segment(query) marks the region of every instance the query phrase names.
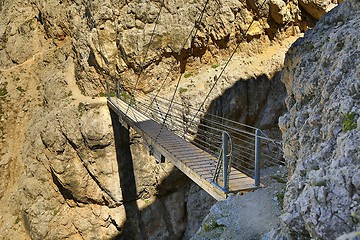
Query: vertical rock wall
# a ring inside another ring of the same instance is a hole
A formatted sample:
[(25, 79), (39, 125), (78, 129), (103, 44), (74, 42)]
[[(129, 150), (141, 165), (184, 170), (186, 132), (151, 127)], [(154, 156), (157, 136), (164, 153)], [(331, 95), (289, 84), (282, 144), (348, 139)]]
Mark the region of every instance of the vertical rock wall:
[(360, 72), (358, 67), (360, 63), (360, 37), (359, 32), (360, 2), (355, 0), (348, 0), (322, 18), (313, 30), (309, 31), (291, 47), (286, 58), (283, 80), (286, 86), (288, 94), (286, 101), (288, 112), (280, 120), (280, 126), (283, 132), (284, 151), (289, 171), (289, 180), (286, 191), (284, 209), (282, 220), (287, 229), (297, 238), (331, 239), (342, 234), (359, 228), (360, 212), (360, 187), (359, 183), (360, 169), (360, 151), (359, 147), (360, 137), (360, 101)]
[[(260, 5), (260, 1), (210, 1), (204, 20), (195, 38), (186, 42), (181, 52), (182, 41), (188, 34), (205, 1), (166, 1), (147, 58), (142, 61), (154, 28), (161, 1), (131, 1), (43, 0), (16, 1), (0, 1), (1, 16), (0, 21), (0, 122), (1, 152), (0, 171), (0, 196), (2, 203), (0, 210), (0, 236), (4, 239), (65, 239), (108, 239), (113, 237), (128, 236), (134, 230), (134, 238), (141, 236), (165, 240), (173, 236), (180, 237), (185, 228), (187, 236), (191, 235), (192, 229), (185, 226), (186, 217), (199, 215), (186, 213), (184, 201), (197, 205), (197, 201), (185, 195), (183, 188), (187, 181), (170, 164), (158, 165), (147, 153), (136, 134), (120, 135), (121, 142), (115, 143), (112, 122), (103, 97), (105, 81), (113, 82), (120, 78), (126, 87), (133, 86), (141, 67), (145, 68), (138, 88), (145, 92), (155, 89), (160, 79), (164, 77), (172, 63), (193, 68), (218, 62), (225, 58), (252, 21)], [(295, 33), (305, 30), (311, 22), (307, 20), (310, 13), (301, 10), (297, 1), (270, 1), (264, 5), (244, 40), (243, 52), (261, 52), (263, 44), (269, 45)], [(133, 164), (128, 174), (133, 174), (132, 179), (125, 177), (121, 166), (125, 160)], [(124, 196), (126, 181), (133, 183), (132, 193)], [(175, 67), (170, 72), (170, 81), (178, 76), (179, 68)]]

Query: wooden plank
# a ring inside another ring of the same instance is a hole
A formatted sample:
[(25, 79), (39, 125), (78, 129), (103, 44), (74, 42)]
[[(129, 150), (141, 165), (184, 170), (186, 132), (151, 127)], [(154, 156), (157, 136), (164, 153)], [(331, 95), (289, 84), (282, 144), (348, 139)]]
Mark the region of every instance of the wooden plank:
[(194, 166), (198, 165), (202, 166), (203, 165), (207, 165), (216, 167), (216, 164), (212, 163), (212, 162), (202, 159), (204, 160), (194, 161), (181, 161), (185, 164), (189, 166)]
[(239, 176), (231, 176), (230, 174), (229, 179), (229, 181), (240, 181), (244, 179), (247, 179), (249, 177), (245, 176), (241, 176), (243, 177)]
[(184, 156), (198, 156), (196, 155), (202, 156), (204, 155), (204, 151), (203, 151), (199, 149), (189, 149), (188, 151), (173, 149), (172, 148), (171, 153), (179, 157)]
[(179, 159), (183, 159), (191, 156), (197, 157), (199, 158), (203, 156), (201, 153), (194, 153), (190, 154), (178, 153), (171, 152), (172, 155)]
[(187, 144), (181, 144), (172, 146), (166, 145), (164, 144), (163, 146), (167, 149), (172, 152), (173, 151), (177, 150), (181, 150), (185, 152), (189, 150), (189, 148)]
[(197, 165), (191, 165), (187, 164), (185, 165), (189, 166), (192, 170), (197, 171), (200, 169), (208, 169), (209, 171), (211, 170), (215, 171), (215, 166), (210, 165), (206, 164), (200, 164), (202, 165), (195, 164)]
[(203, 170), (198, 170), (196, 171), (198, 175), (199, 174), (201, 177), (205, 178), (206, 177), (211, 177), (211, 178), (213, 177), (213, 173), (210, 171), (205, 169)]
[(181, 151), (173, 150), (172, 152), (175, 154), (180, 154), (184, 156), (189, 156), (197, 154), (206, 155), (207, 155), (207, 153), (200, 149), (196, 149), (192, 147), (193, 148), (188, 148), (188, 150), (186, 151)]
[(185, 164), (188, 166), (193, 170), (197, 172), (201, 170), (204, 170), (205, 169), (212, 173), (213, 172), (214, 172), (216, 168), (214, 167), (216, 166), (206, 165), (189, 165)]
[(204, 160), (205, 161), (183, 161), (186, 165), (190, 166), (194, 166), (198, 165), (200, 166), (205, 165), (214, 166), (214, 167), (217, 165), (212, 163), (212, 162)]
[(173, 139), (169, 138), (165, 138), (167, 139), (160, 138), (160, 141), (167, 145), (168, 146), (176, 146), (178, 144), (182, 144), (188, 146), (190, 149), (192, 146), (192, 144), (183, 140), (184, 139), (176, 138)]
[(200, 161), (205, 161), (212, 162), (216, 164), (217, 162), (218, 161), (214, 161), (211, 157), (204, 155), (199, 156), (201, 157), (193, 155), (191, 156), (189, 156), (179, 157), (180, 160), (185, 161), (191, 161), (195, 162)]
[(171, 140), (173, 139), (165, 140), (166, 139), (162, 140), (162, 139), (159, 141), (158, 142), (162, 144), (166, 147), (171, 148), (179, 146), (185, 146), (188, 148), (184, 150), (189, 150), (191, 148), (191, 144), (190, 146), (189, 143), (184, 142), (177, 140)]

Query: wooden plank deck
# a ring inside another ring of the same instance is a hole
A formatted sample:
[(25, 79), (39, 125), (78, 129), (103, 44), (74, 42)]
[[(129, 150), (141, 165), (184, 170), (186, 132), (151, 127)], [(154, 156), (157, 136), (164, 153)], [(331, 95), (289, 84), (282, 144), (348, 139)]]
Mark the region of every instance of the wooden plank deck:
[[(212, 177), (215, 170), (217, 159), (208, 153), (185, 140), (169, 130), (164, 126), (161, 130), (161, 125), (146, 116), (135, 109), (129, 106), (124, 102), (114, 97), (108, 98), (108, 105), (119, 117), (120, 122), (135, 129), (149, 143), (166, 158), (197, 184), (217, 200), (222, 200), (227, 197), (227, 193), (212, 183)], [(229, 192), (233, 193), (255, 189), (254, 180), (232, 167), (229, 179)], [(222, 186), (222, 182), (218, 183)]]

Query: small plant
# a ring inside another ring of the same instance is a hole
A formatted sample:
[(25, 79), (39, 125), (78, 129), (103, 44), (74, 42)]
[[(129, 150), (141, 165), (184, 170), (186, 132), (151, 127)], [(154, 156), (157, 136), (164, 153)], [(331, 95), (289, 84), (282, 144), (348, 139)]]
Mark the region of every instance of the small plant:
[(308, 51), (312, 51), (314, 49), (314, 45), (310, 42), (308, 42), (306, 46), (306, 48)]
[(219, 225), (216, 221), (212, 220), (211, 222), (207, 224), (205, 223), (203, 226), (204, 231), (207, 232), (221, 226), (222, 225)]
[(131, 96), (125, 92), (121, 92), (120, 94), (120, 98), (124, 100), (125, 102), (129, 102), (127, 101), (131, 100)]
[(180, 87), (179, 92), (181, 94), (182, 94), (188, 91), (188, 90), (189, 89)]
[(275, 194), (277, 195), (276, 196), (280, 206), (283, 206), (284, 200), (284, 193), (280, 192)]
[[(100, 92), (99, 96), (102, 97), (107, 97), (107, 93), (103, 92)], [(115, 97), (116, 95), (116, 93), (114, 92), (110, 92), (109, 96), (110, 94), (110, 97)]]
[(217, 62), (215, 65), (214, 63), (211, 67), (211, 68), (215, 69), (219, 67), (219, 64)]
[(352, 130), (357, 128), (357, 119), (358, 117), (356, 113), (352, 112), (346, 114), (345, 115), (342, 122), (342, 130), (345, 134), (348, 131)]
[(189, 72), (184, 74), (184, 78), (188, 78), (192, 76), (193, 76), (193, 74)]
[[(356, 224), (360, 222), (360, 216), (358, 212), (357, 211), (353, 211), (352, 213), (351, 211), (351, 219), (354, 224)], [(360, 232), (355, 235), (360, 237)]]
[(0, 97), (3, 97), (7, 95), (8, 93), (7, 88), (6, 88), (8, 83), (6, 82), (5, 82), (3, 87), (0, 87)]
[(61, 211), (59, 209), (55, 209), (53, 212), (53, 216), (55, 216)]
[(18, 224), (20, 221), (20, 217), (18, 215), (15, 221), (15, 224)]

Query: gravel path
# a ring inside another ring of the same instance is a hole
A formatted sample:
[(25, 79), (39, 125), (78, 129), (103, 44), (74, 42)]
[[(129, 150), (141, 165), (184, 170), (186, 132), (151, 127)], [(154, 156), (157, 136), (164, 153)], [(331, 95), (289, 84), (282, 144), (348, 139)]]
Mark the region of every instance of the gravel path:
[(278, 225), (284, 188), (285, 187), (284, 180), (286, 176), (285, 172), (283, 168), (272, 168), (266, 170), (263, 175), (262, 181), (265, 187), (242, 195), (238, 195), (230, 196), (227, 200), (219, 202), (212, 207), (209, 214), (204, 220), (201, 227), (192, 239), (193, 240), (218, 239), (242, 239), (246, 240), (255, 239), (262, 239), (264, 235), (270, 231)]

